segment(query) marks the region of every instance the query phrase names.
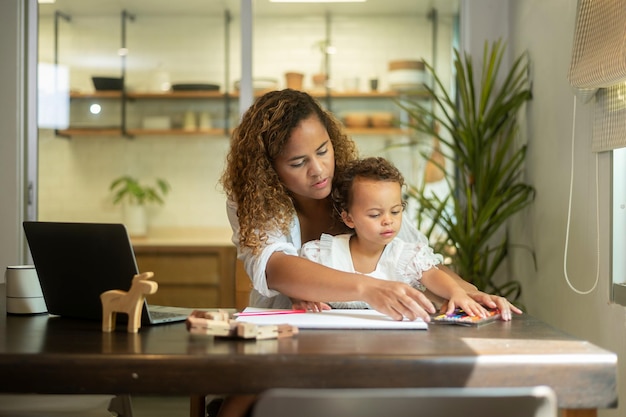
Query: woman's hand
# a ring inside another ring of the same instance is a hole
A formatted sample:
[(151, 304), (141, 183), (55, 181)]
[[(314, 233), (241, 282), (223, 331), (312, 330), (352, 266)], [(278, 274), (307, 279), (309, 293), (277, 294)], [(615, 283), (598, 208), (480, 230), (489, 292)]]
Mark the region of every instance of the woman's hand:
[(426, 322), (430, 322), (430, 314), (434, 314), (436, 310), (432, 302), (420, 291), (407, 284), (401, 282), (381, 280), (369, 277), (365, 280), (364, 276), (360, 281), (359, 285), (360, 299), (366, 302), (374, 309), (396, 320), (403, 320), (405, 317), (410, 320), (414, 320), (420, 318)]
[(315, 312), (320, 312), (324, 310), (329, 310), (332, 308), (328, 304), (321, 302), (315, 302), (303, 300), (295, 299), (291, 299), (292, 303), (292, 308), (298, 310), (303, 310)]

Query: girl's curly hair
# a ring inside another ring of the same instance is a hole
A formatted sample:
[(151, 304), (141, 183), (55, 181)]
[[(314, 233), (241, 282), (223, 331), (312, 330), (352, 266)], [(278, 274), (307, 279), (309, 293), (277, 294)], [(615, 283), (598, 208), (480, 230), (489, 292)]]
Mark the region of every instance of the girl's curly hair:
[(267, 239), (267, 231), (277, 230), (287, 235), (295, 210), (289, 192), (283, 185), (274, 169), (273, 164), (276, 158), (283, 150), (294, 129), (304, 120), (312, 116), (317, 117), (326, 129), (334, 149), (335, 161), (335, 174), (339, 173), (348, 162), (357, 158), (356, 144), (343, 131), (341, 123), (329, 112), (323, 109), (318, 102), (307, 93), (290, 89), (268, 92), (261, 97), (244, 113), (241, 123), (233, 131), (225, 169), (220, 181), (228, 198), (237, 203), (237, 214), (240, 226), (239, 242), (241, 246), (251, 248), (256, 254)]
[[(353, 192), (352, 188), (356, 178), (361, 178), (379, 181), (396, 182), (402, 187), (405, 183), (404, 178), (399, 170), (390, 162), (386, 159), (381, 157), (371, 157), (352, 161), (338, 174), (335, 175), (333, 190), (331, 194), (335, 210), (335, 215), (340, 218), (342, 211), (348, 212), (353, 200)], [(404, 200), (402, 204), (404, 208), (406, 204)]]

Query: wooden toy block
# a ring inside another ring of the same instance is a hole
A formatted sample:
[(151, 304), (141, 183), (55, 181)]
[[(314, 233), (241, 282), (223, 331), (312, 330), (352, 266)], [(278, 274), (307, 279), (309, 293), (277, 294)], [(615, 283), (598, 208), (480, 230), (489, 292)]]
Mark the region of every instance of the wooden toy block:
[(211, 320), (220, 321), (224, 321), (228, 322), (232, 317), (231, 317), (230, 313), (225, 310), (219, 310), (216, 312), (206, 312), (206, 318)]
[(222, 321), (198, 318), (199, 317), (187, 317), (188, 329), (191, 333), (219, 336), (234, 336), (236, 332), (236, 323), (234, 320)]
[(237, 326), (237, 336), (245, 339), (256, 338), (258, 331), (258, 326), (252, 323), (238, 323)]
[(293, 336), (298, 334), (300, 332), (299, 331), (298, 327), (291, 325), (286, 324), (282, 324), (277, 326), (277, 338), (282, 338), (293, 337)]
[(124, 313), (128, 315), (128, 319), (127, 332), (136, 334), (141, 326), (141, 319), (142, 309), (146, 295), (154, 294), (158, 289), (158, 283), (149, 280), (154, 276), (153, 272), (145, 272), (145, 273), (134, 275), (131, 287), (129, 291), (115, 290), (110, 290), (103, 292), (100, 296), (103, 312), (102, 332), (111, 332), (115, 330), (116, 318), (116, 313)]
[(232, 318), (231, 314), (226, 311), (219, 310), (216, 312), (210, 312), (198, 310), (194, 310), (187, 318), (186, 323), (187, 329), (191, 334), (210, 335), (217, 337), (237, 337), (243, 339), (256, 339), (256, 340), (292, 337), (298, 333), (298, 327), (286, 324), (276, 325), (257, 325), (252, 323), (238, 322)]

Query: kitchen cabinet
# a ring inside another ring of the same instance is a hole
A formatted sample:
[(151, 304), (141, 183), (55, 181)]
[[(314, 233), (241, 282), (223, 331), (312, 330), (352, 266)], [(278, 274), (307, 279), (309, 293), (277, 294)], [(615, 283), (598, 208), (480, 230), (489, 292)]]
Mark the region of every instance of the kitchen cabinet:
[(153, 231), (148, 238), (131, 238), (139, 271), (155, 273), (154, 280), (160, 286), (155, 294), (148, 296), (148, 301), (153, 304), (197, 308), (233, 308), (235, 304), (235, 291), (236, 249), (230, 240), (231, 229), (188, 229), (167, 228)]

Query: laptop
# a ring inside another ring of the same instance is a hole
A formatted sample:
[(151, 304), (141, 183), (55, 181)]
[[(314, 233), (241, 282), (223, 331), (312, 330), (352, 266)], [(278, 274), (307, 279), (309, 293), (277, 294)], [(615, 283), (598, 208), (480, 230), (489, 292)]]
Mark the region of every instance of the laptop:
[[(124, 224), (102, 223), (79, 223), (24, 221), (23, 226), (35, 268), (37, 272), (49, 314), (72, 318), (102, 320), (102, 309), (100, 294), (105, 291), (113, 289), (129, 291), (133, 277), (139, 272), (130, 238)], [(184, 321), (192, 309), (180, 307), (153, 306), (144, 301), (142, 316), (142, 325), (148, 325)], [(118, 319), (127, 320), (126, 314), (117, 314)]]

